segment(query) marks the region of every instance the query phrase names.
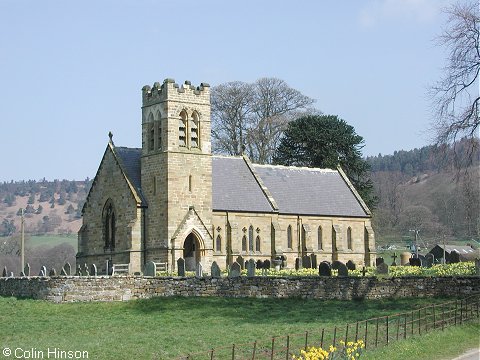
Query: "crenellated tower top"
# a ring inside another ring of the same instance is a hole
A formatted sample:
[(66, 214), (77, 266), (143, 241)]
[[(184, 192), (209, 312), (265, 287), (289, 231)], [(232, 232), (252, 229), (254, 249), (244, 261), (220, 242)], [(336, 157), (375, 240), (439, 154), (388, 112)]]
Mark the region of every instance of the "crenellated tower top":
[(176, 83), (174, 79), (165, 79), (162, 84), (155, 82), (152, 87), (145, 85), (142, 89), (142, 103), (143, 107), (152, 105), (172, 98), (176, 98), (180, 95), (187, 95), (191, 102), (194, 97), (207, 97), (209, 101), (209, 91), (210, 85), (206, 83), (202, 83), (196, 87), (192, 85), (190, 81), (186, 81), (180, 86)]

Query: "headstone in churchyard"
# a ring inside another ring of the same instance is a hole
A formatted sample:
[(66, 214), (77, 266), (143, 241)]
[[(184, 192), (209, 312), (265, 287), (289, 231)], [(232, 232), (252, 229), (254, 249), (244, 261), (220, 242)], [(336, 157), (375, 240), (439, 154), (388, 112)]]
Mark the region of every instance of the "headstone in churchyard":
[(56, 276), (56, 271), (53, 267), (49, 272), (49, 276), (52, 277), (52, 276)]
[(302, 260), (302, 264), (303, 268), (311, 268), (311, 259), (309, 255), (304, 255), (306, 256), (303, 256)]
[(241, 272), (241, 267), (239, 263), (238, 262), (234, 262), (231, 266), (230, 268), (229, 275), (227, 275), (231, 278), (235, 278), (240, 276)]
[(340, 261), (334, 261), (332, 264), (332, 269), (336, 269), (338, 272), (338, 276), (348, 276), (348, 269), (345, 264)]
[(84, 263), (84, 269), (82, 273), (86, 276), (87, 276), (91, 275), (89, 274), (89, 270), (87, 265), (88, 264)]
[(77, 269), (75, 275), (76, 276), (82, 276), (82, 270), (80, 265), (77, 265)]
[(156, 274), (156, 264), (152, 261), (148, 261), (145, 265), (144, 271), (144, 275), (147, 276), (154, 277)]
[(317, 255), (312, 253), (310, 256), (311, 268), (316, 269), (317, 267)]
[(93, 276), (97, 276), (97, 268), (95, 264), (92, 264), (90, 268), (90, 275)]
[(8, 273), (7, 267), (5, 265), (4, 268), (2, 272), (2, 277), (7, 277)]
[(389, 270), (388, 264), (382, 263), (376, 267), (377, 271), (377, 274), (388, 274)]
[(460, 255), (457, 251), (453, 250), (450, 254), (449, 264), (450, 262), (451, 264), (460, 262)]
[(362, 272), (362, 276), (365, 277), (367, 272), (366, 268), (367, 267), (363, 266), (361, 272)]
[(410, 266), (416, 266), (420, 267), (421, 265), (421, 261), (420, 259), (416, 257), (413, 257), (409, 259)]
[(263, 264), (263, 268), (267, 270), (270, 269), (271, 265), (270, 259), (269, 261), (268, 259), (264, 261)]
[(24, 268), (24, 271), (23, 271), (25, 275), (25, 276), (29, 277), (30, 275), (30, 267), (29, 263), (27, 263)]
[(25, 277), (25, 273), (22, 271), (21, 270), (20, 277)]
[(426, 259), (424, 255), (418, 255), (419, 260), (420, 258), (421, 265), (422, 267), (426, 267)]
[(181, 277), (185, 277), (185, 260), (183, 258), (179, 258), (177, 261), (177, 268), (178, 276)]
[(10, 272), (9, 277), (14, 277), (14, 273), (12, 272)]
[(348, 269), (349, 270), (356, 270), (356, 265), (352, 260), (348, 260), (350, 261), (347, 261), (346, 266)]
[(217, 278), (221, 277), (221, 271), (217, 263), (214, 261), (211, 266), (211, 277), (213, 278)]
[(245, 261), (243, 257), (242, 256), (238, 256), (236, 259), (236, 261), (241, 267), (241, 269), (244, 269), (245, 263)]
[(65, 264), (63, 268), (64, 269), (67, 276), (70, 276), (71, 274), (71, 266), (69, 262), (65, 263)]
[(319, 268), (319, 276), (331, 276), (331, 267), (329, 263), (325, 261), (324, 261), (320, 263)]
[(261, 260), (257, 260), (256, 265), (256, 269), (260, 269), (259, 270), (263, 268), (263, 261)]
[(377, 266), (382, 263), (384, 263), (384, 259), (383, 257), (380, 257), (376, 258), (376, 266)]
[(256, 265), (255, 260), (251, 259), (247, 261), (247, 277), (254, 277), (255, 275), (255, 271)]
[(203, 267), (201, 263), (199, 261), (196, 266), (196, 271), (195, 273), (196, 277), (203, 277)]
[(391, 265), (392, 266), (397, 266), (396, 260), (398, 256), (397, 257), (396, 253), (392, 253), (394, 254), (391, 256), (393, 260), (393, 261)]
[(43, 269), (43, 267), (40, 271), (38, 276), (43, 277), (47, 276), (46, 275)]
[(435, 258), (433, 254), (431, 253), (429, 253), (425, 255), (426, 265), (427, 268), (431, 268), (433, 265), (435, 261)]
[(41, 272), (42, 270), (44, 275), (42, 276), (47, 276), (48, 272), (47, 273), (47, 268), (44, 266), (41, 267)]
[(295, 270), (297, 270), (297, 271), (302, 268), (301, 259), (299, 258), (295, 258)]
[(400, 255), (400, 262), (402, 266), (409, 264), (409, 260), (411, 257), (411, 253), (409, 252), (402, 252)]

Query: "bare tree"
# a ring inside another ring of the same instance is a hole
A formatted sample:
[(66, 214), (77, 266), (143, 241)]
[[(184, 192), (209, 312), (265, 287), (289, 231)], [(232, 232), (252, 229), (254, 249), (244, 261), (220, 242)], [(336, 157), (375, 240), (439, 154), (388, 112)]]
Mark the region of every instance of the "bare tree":
[[(479, 115), (479, 106), (480, 102), (479, 89), (480, 54), (479, 47), (480, 33), (479, 26), (480, 18), (477, 0), (455, 4), (445, 10), (448, 18), (444, 31), (438, 39), (439, 44), (447, 47), (449, 51), (444, 77), (431, 87), (430, 92), (435, 110), (435, 116), (434, 127), (437, 145), (455, 142), (459, 139), (466, 136), (472, 138), (478, 137)], [(466, 158), (470, 162), (478, 147), (478, 141), (473, 141)]]
[(231, 82), (214, 87), (211, 94), (212, 112), (212, 128), (213, 148), (214, 152), (226, 153), (232, 155), (239, 155), (245, 150), (254, 161), (261, 163), (269, 163), (285, 129), (288, 122), (305, 113), (320, 113), (310, 108), (314, 100), (291, 88), (285, 81), (274, 78), (262, 78), (251, 84), (240, 82)]

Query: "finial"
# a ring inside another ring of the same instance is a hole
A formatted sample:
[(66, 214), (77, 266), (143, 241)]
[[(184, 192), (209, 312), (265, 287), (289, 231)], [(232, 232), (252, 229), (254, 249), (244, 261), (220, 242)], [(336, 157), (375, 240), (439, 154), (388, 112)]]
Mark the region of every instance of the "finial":
[(110, 130), (108, 134), (109, 138), (109, 143), (113, 145), (114, 145), (113, 140), (113, 134)]

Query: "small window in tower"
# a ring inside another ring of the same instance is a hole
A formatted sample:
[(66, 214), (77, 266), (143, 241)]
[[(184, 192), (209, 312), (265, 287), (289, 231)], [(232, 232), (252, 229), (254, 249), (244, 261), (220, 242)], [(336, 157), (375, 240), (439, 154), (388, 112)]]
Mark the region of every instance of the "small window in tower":
[(192, 117), (192, 118), (190, 122), (190, 147), (195, 148), (199, 147), (199, 142), (198, 138), (199, 128), (198, 114), (193, 112)]
[(162, 149), (162, 132), (161, 125), (159, 122), (157, 130), (157, 149), (160, 150)]
[(189, 175), (188, 180), (188, 187), (190, 193), (192, 190), (192, 175)]
[(184, 110), (180, 113), (179, 124), (179, 146), (185, 147), (187, 145), (186, 141), (187, 137), (187, 126), (186, 128), (187, 122), (187, 116)]

